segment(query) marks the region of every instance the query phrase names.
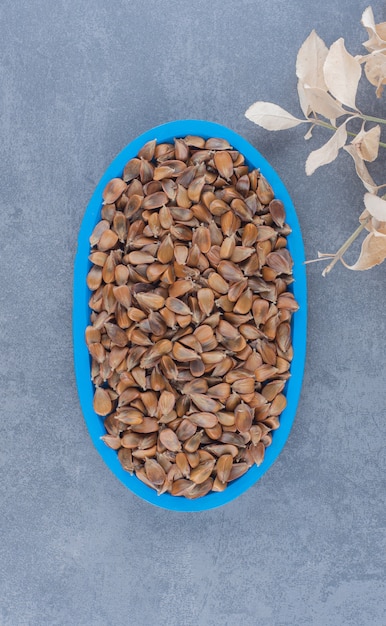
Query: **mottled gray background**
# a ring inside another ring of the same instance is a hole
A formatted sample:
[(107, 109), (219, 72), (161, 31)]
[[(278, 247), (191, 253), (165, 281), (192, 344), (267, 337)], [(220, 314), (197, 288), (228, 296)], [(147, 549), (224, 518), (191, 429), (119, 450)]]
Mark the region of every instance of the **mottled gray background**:
[[(118, 0), (83, 2), (76, 0), (17, 0), (0, 4), (0, 181), (1, 215), (0, 242), (1, 421), (0, 626), (119, 626), (123, 625), (214, 626), (380, 626), (386, 625), (385, 536), (385, 407), (386, 265), (360, 274), (337, 267), (327, 280), (321, 277), (321, 264), (308, 265), (309, 305), (308, 353), (302, 396), (292, 433), (280, 458), (259, 483), (233, 503), (208, 513), (176, 514), (155, 508), (134, 496), (109, 472), (90, 441), (79, 405), (73, 370), (71, 330), (72, 272), (78, 229), (95, 185), (114, 156), (137, 134), (167, 120), (195, 117), (223, 123), (250, 140), (276, 168), (290, 191), (301, 223), (308, 259), (319, 251), (335, 251), (356, 226), (363, 190), (347, 154), (307, 179), (303, 165), (308, 152), (328, 138), (323, 130), (306, 144), (301, 127), (273, 135), (245, 120), (244, 111), (255, 99), (272, 100), (299, 115), (294, 71), (296, 52), (313, 27), (329, 44), (342, 35), (350, 52), (360, 54), (365, 35), (359, 20), (368, 1), (208, 0)], [(385, 96), (374, 106), (372, 88), (358, 100), (367, 113), (384, 111)], [(383, 2), (372, 3), (378, 22), (386, 18)], [(378, 180), (385, 183), (384, 158)], [(354, 260), (359, 244), (346, 259)]]

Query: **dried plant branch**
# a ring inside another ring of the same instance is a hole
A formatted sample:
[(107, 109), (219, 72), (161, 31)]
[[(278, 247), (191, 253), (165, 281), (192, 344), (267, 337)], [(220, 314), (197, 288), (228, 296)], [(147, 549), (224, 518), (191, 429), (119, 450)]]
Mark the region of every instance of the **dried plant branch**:
[[(325, 254), (307, 262), (333, 259), (322, 273), (325, 277), (340, 260), (349, 270), (366, 270), (386, 260), (386, 199), (376, 195), (386, 184), (375, 184), (366, 166), (378, 158), (379, 148), (386, 148), (386, 143), (380, 140), (382, 126), (386, 125), (386, 119), (363, 113), (356, 107), (356, 95), (363, 72), (370, 83), (376, 87), (376, 96), (380, 98), (386, 79), (386, 22), (376, 24), (371, 7), (367, 7), (362, 16), (362, 23), (370, 38), (363, 44), (369, 54), (353, 56), (346, 50), (343, 38), (338, 39), (329, 48), (313, 30), (299, 49), (296, 62), (299, 102), (305, 119), (296, 117), (274, 103), (257, 101), (246, 112), (246, 117), (266, 130), (280, 130), (289, 129), (304, 123), (311, 125), (304, 139), (311, 139), (314, 128), (318, 126), (332, 130), (333, 134), (327, 142), (309, 154), (305, 166), (306, 174), (311, 175), (321, 166), (334, 162), (342, 147), (353, 158), (356, 171), (367, 191), (364, 197), (365, 210), (360, 217), (360, 225), (335, 254)], [(365, 228), (369, 233), (363, 241), (361, 252), (356, 264), (348, 266), (343, 259), (343, 255)], [(355, 119), (361, 120), (362, 126), (358, 133), (348, 129), (348, 124)]]

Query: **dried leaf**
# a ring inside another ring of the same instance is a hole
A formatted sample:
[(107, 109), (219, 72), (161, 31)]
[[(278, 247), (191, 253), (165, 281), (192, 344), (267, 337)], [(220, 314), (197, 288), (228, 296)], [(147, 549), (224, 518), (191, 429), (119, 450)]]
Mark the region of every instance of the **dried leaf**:
[(346, 264), (345, 265), (348, 269), (360, 271), (369, 269), (383, 262), (386, 258), (386, 236), (377, 236), (373, 233), (369, 233), (363, 241), (361, 251), (358, 259), (354, 265), (350, 266)]
[(296, 68), (296, 74), (300, 81), (305, 85), (318, 88), (327, 92), (327, 87), (325, 81), (323, 71), (323, 66), (328, 53), (328, 49), (325, 43), (317, 34), (314, 29), (302, 45), (297, 55)]
[(312, 125), (311, 125), (307, 132), (304, 136), (305, 141), (306, 140), (309, 140), (312, 136), (313, 129), (315, 128), (315, 124), (314, 124)]
[(318, 167), (333, 162), (338, 154), (340, 148), (344, 146), (347, 138), (347, 133), (345, 123), (343, 123), (329, 140), (320, 148), (310, 153), (307, 159), (305, 167), (307, 175), (311, 175)]
[(316, 87), (310, 87), (307, 85), (304, 86), (304, 97), (311, 111), (318, 113), (330, 120), (334, 120), (347, 112), (328, 92)]
[(381, 49), (386, 47), (386, 22), (375, 24), (373, 12), (370, 6), (365, 9), (365, 10), (362, 16), (361, 22), (366, 29), (370, 39), (363, 44), (367, 49), (372, 51)]
[(373, 193), (377, 193), (378, 187), (371, 177), (363, 160), (359, 155), (357, 151), (354, 146), (350, 144), (351, 145), (345, 145), (343, 149), (351, 155), (354, 161), (356, 172), (358, 176), (361, 180), (368, 192)]
[(331, 46), (324, 64), (324, 78), (329, 91), (340, 102), (356, 110), (355, 100), (358, 85), (361, 75), (361, 67), (359, 61), (347, 52), (344, 43), (344, 39), (341, 38), (334, 42)]
[(370, 214), (373, 217), (377, 220), (381, 222), (386, 222), (386, 201), (381, 198), (380, 197), (370, 193), (366, 193), (364, 196), (364, 203), (367, 210)]
[(273, 103), (258, 101), (249, 107), (245, 114), (248, 119), (267, 130), (282, 130), (292, 128), (305, 121), (296, 118), (279, 106)]
[(303, 83), (299, 80), (297, 86), (299, 100), (300, 106), (302, 110), (306, 118), (310, 115), (311, 111), (310, 105), (309, 105), (307, 97)]
[(386, 83), (386, 56), (380, 53), (373, 56), (369, 56), (365, 64), (365, 73), (366, 77), (371, 84), (377, 87), (376, 91), (376, 95), (379, 99), (381, 96), (383, 91), (383, 87)]
[(364, 160), (370, 162), (374, 161), (378, 155), (379, 145), (381, 130), (380, 125), (376, 125), (368, 131), (364, 131), (364, 125), (361, 130), (351, 143), (353, 144), (360, 157)]

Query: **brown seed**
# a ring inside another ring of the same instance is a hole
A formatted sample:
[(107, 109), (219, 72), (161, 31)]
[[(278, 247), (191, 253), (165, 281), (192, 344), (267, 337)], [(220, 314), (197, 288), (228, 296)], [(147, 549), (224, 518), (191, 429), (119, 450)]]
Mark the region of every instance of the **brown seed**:
[[(241, 296), (244, 291), (247, 287), (248, 283), (248, 279), (244, 278), (240, 280), (239, 280), (231, 285), (228, 291), (228, 298), (230, 302), (235, 303)], [(232, 306), (232, 310), (233, 312), (233, 308)]]
[(222, 483), (217, 476), (216, 477), (213, 483), (212, 490), (214, 492), (221, 492), (225, 490), (227, 486), (227, 483)]
[(275, 224), (281, 228), (283, 227), (285, 220), (285, 210), (282, 201), (275, 199), (270, 202), (269, 207), (269, 211)]
[(264, 382), (270, 378), (272, 378), (276, 373), (276, 368), (272, 366), (267, 364), (264, 364), (260, 366), (255, 370), (255, 380), (258, 382)]
[(291, 274), (293, 262), (291, 256), (289, 252), (286, 248), (283, 248), (272, 252), (267, 255), (266, 260), (267, 265), (274, 270), (278, 274)]
[(291, 342), (291, 330), (289, 322), (284, 322), (278, 326), (276, 335), (276, 339), (278, 346), (282, 352), (286, 352), (290, 348)]
[(161, 243), (157, 253), (157, 257), (161, 264), (165, 264), (169, 263), (173, 260), (174, 254), (174, 247), (172, 239), (169, 233)]
[(215, 464), (215, 460), (209, 460), (209, 459), (199, 463), (199, 465), (191, 470), (190, 475), (190, 479), (196, 484), (200, 484), (207, 480), (211, 474), (213, 470)]
[(208, 288), (202, 288), (197, 291), (197, 296), (198, 304), (201, 310), (206, 316), (210, 315), (213, 309), (214, 305), (214, 298), (213, 291)]
[(194, 290), (194, 285), (191, 280), (181, 279), (177, 279), (169, 288), (169, 296), (171, 297), (178, 298)]
[(270, 411), (270, 415), (273, 416), (277, 416), (281, 414), (284, 410), (286, 408), (287, 402), (286, 398), (283, 394), (279, 393), (278, 393), (271, 403)]
[(197, 245), (200, 251), (205, 254), (208, 253), (211, 247), (211, 242), (210, 233), (207, 227), (203, 226), (199, 226), (195, 231), (193, 236), (192, 243)]
[(160, 360), (163, 355), (167, 355), (171, 352), (173, 345), (171, 341), (167, 339), (160, 339), (156, 344), (146, 351), (142, 358), (140, 363), (142, 368), (146, 369), (153, 366)]
[(252, 213), (247, 204), (240, 198), (234, 198), (231, 203), (231, 207), (235, 214), (242, 220), (248, 222), (252, 220)]
[(191, 314), (191, 310), (189, 308), (181, 299), (173, 297), (168, 297), (165, 302), (166, 307), (171, 311), (179, 315), (189, 315)]
[(274, 194), (272, 188), (268, 182), (261, 173), (258, 182), (256, 192), (258, 198), (262, 204), (268, 205), (274, 198)]
[(113, 231), (107, 228), (102, 234), (97, 244), (98, 250), (103, 251), (112, 250), (110, 249), (114, 248), (118, 241), (118, 235)]
[(174, 481), (172, 485), (171, 492), (172, 496), (186, 496), (187, 493), (189, 489), (191, 489), (194, 485), (194, 483), (187, 479), (181, 478), (179, 479)]
[[(188, 417), (190, 421), (197, 426), (201, 428), (212, 428), (218, 423), (218, 419), (216, 415), (212, 413), (208, 412), (200, 411), (202, 412), (191, 413)], [(187, 451), (193, 451), (192, 449)]]
[(261, 392), (265, 399), (269, 402), (273, 401), (276, 396), (282, 391), (285, 385), (285, 381), (279, 380), (273, 380), (275, 381), (268, 382), (263, 388)]
[[(132, 456), (138, 459), (145, 460), (143, 459), (154, 457), (156, 453), (157, 449), (156, 445), (155, 445), (150, 448), (144, 449), (145, 450), (140, 449), (136, 449), (132, 450)], [(154, 487), (152, 483), (149, 480), (149, 485)], [(136, 474), (139, 478), (138, 473), (141, 470), (137, 470)]]
[(229, 152), (220, 150), (215, 153), (214, 158), (214, 163), (220, 175), (226, 180), (230, 179), (233, 173), (233, 162)]
[(264, 459), (265, 451), (265, 447), (264, 445), (261, 441), (255, 445), (252, 445), (250, 448), (251, 453), (254, 461), (257, 466), (261, 465)]
[(188, 196), (190, 200), (196, 203), (198, 203), (200, 200), (201, 193), (205, 184), (205, 176), (201, 176), (196, 178), (190, 183), (190, 184), (187, 191), (188, 191)]
[(111, 283), (114, 281), (115, 277), (115, 269), (116, 263), (113, 252), (110, 252), (110, 253), (107, 258), (102, 270), (102, 277), (105, 283)]
[(233, 456), (230, 454), (223, 454), (218, 460), (215, 468), (218, 479), (223, 483), (227, 483), (232, 469), (233, 463)]
[(127, 259), (129, 263), (133, 265), (148, 264), (153, 263), (155, 260), (153, 256), (152, 255), (145, 252), (137, 251), (133, 251), (127, 255)]
[(251, 223), (247, 223), (244, 227), (242, 235), (242, 244), (247, 247), (253, 245), (256, 241), (258, 233), (258, 230), (255, 224)]
[(183, 477), (188, 478), (189, 478), (191, 469), (190, 466), (189, 462), (185, 453), (183, 452), (178, 452), (176, 455), (176, 464), (180, 471)]
[(172, 351), (174, 358), (178, 361), (183, 362), (187, 362), (196, 360), (200, 357), (195, 351), (185, 347), (180, 342), (174, 342)]
[(244, 277), (242, 270), (232, 262), (227, 260), (223, 260), (219, 262), (219, 263), (217, 268), (218, 272), (226, 281), (231, 282), (236, 282), (242, 280)]
[(204, 375), (205, 371), (205, 366), (202, 360), (200, 359), (195, 359), (197, 360), (190, 361), (189, 364), (191, 374), (195, 377), (200, 377)]
[(120, 347), (125, 347), (128, 342), (128, 338), (126, 332), (118, 326), (112, 323), (105, 323), (105, 328), (108, 336), (112, 342), (114, 344)]
[(101, 437), (101, 438), (107, 446), (115, 450), (117, 450), (122, 447), (121, 446), (121, 439), (117, 436), (115, 436), (108, 434)]
[(97, 223), (89, 239), (91, 247), (97, 245), (103, 233), (104, 232), (110, 228), (110, 223), (106, 220), (101, 220), (101, 221)]
[(184, 442), (195, 434), (197, 430), (197, 425), (192, 423), (188, 418), (184, 418), (181, 422), (177, 428), (176, 433), (177, 436), (180, 441)]
[(237, 314), (244, 314), (248, 313), (251, 309), (252, 305), (252, 293), (251, 289), (246, 289), (241, 295), (238, 299), (232, 311)]
[[(121, 285), (113, 287), (113, 292), (115, 299), (127, 309), (129, 310), (131, 308), (132, 300), (131, 291), (127, 285)], [(138, 321), (140, 320), (135, 320)]]
[(138, 177), (140, 172), (140, 166), (141, 162), (139, 158), (134, 158), (129, 161), (126, 165), (124, 169), (123, 176), (123, 180), (127, 183), (134, 179)]
[[(183, 447), (187, 454), (188, 453), (195, 453), (198, 449), (200, 445), (202, 437), (203, 437), (203, 431), (199, 430), (201, 431), (198, 431), (192, 436), (184, 442)], [(189, 462), (190, 462), (189, 456), (188, 458)]]
[(215, 398), (222, 401), (223, 402), (225, 402), (227, 398), (228, 398), (231, 392), (231, 389), (229, 383), (220, 383), (209, 388), (207, 392), (207, 395), (211, 398)]
[(252, 425), (253, 417), (253, 412), (247, 404), (241, 403), (236, 407), (234, 412), (235, 416), (235, 424), (238, 431), (243, 433), (249, 431)]
[(100, 387), (97, 387), (95, 390), (93, 403), (94, 411), (99, 415), (104, 416), (108, 414), (112, 411), (112, 402), (109, 394), (107, 390)]
[(87, 276), (86, 282), (88, 287), (91, 291), (95, 291), (101, 286), (102, 280), (102, 268), (97, 266), (93, 266), (90, 270)]
[(224, 278), (215, 272), (214, 272), (212, 273), (211, 273), (208, 279), (208, 283), (211, 289), (219, 293), (220, 294), (227, 294), (229, 290), (229, 285), (224, 279)]
[(164, 191), (159, 191), (149, 195), (145, 198), (144, 198), (142, 202), (142, 206), (143, 210), (151, 210), (162, 207), (162, 206), (167, 204), (168, 198)]
[(150, 310), (159, 310), (164, 306), (165, 300), (163, 297), (153, 292), (140, 292), (135, 295), (137, 301), (141, 307), (144, 307)]
[[(117, 411), (117, 419), (124, 424), (130, 425), (137, 425), (143, 422), (144, 417), (142, 413), (136, 409), (132, 408), (125, 408)], [(124, 444), (127, 448), (131, 446), (126, 445), (126, 439)]]
[(250, 247), (241, 246), (237, 246), (233, 252), (230, 260), (236, 264), (241, 263), (247, 259), (252, 258), (248, 266), (247, 264), (248, 272), (249, 276), (251, 264), (255, 261), (252, 257), (255, 257), (254, 252), (254, 248)]
[(266, 321), (267, 316), (269, 307), (269, 303), (265, 299), (257, 298), (252, 305), (252, 311), (255, 323), (257, 327), (258, 327)]
[(131, 425), (131, 429), (133, 432), (146, 434), (156, 432), (159, 430), (159, 424), (157, 419), (149, 417), (144, 417), (140, 424)]
[(248, 471), (249, 467), (247, 463), (243, 463), (242, 462), (238, 463), (234, 463), (231, 470), (229, 477), (229, 482), (234, 480), (240, 477), (246, 473)]
[(222, 406), (220, 402), (205, 395), (200, 393), (190, 393), (191, 400), (197, 408), (201, 411), (212, 413), (216, 413), (217, 411), (221, 410)]
[(186, 498), (191, 499), (195, 499), (203, 497), (211, 491), (213, 487), (213, 478), (209, 478), (199, 484), (195, 484), (194, 487), (190, 488), (186, 491)]
[(168, 354), (162, 356), (160, 364), (160, 368), (163, 373), (168, 380), (173, 381), (178, 380), (178, 369), (175, 363)]
[(158, 462), (154, 459), (147, 458), (145, 462), (145, 470), (147, 477), (154, 485), (158, 486), (163, 484), (166, 478), (166, 474), (164, 470)]
[(113, 178), (115, 179), (110, 180), (106, 186), (103, 192), (102, 196), (105, 204), (111, 204), (115, 202), (123, 193), (126, 189), (127, 185), (122, 179), (118, 178)]
[(103, 267), (107, 258), (107, 254), (104, 252), (98, 251), (94, 251), (96, 252), (91, 253), (89, 257), (88, 257), (91, 262), (95, 265), (100, 266), (98, 267)]
[(223, 259), (230, 259), (235, 250), (236, 244), (234, 235), (230, 235), (230, 236), (225, 238), (222, 243), (220, 247), (220, 258)]
[(174, 408), (176, 399), (173, 393), (169, 391), (165, 390), (161, 393), (158, 403), (158, 417), (169, 414)]
[(128, 473), (133, 474), (135, 469), (132, 455), (131, 450), (123, 448), (118, 449), (118, 457), (121, 464), (124, 470), (130, 472)]
[(169, 167), (166, 165), (160, 165), (162, 166), (155, 167), (153, 175), (154, 180), (156, 181), (160, 181), (164, 179), (167, 179), (174, 174), (174, 169)]
[(159, 439), (165, 448), (173, 452), (177, 452), (181, 450), (181, 444), (177, 436), (174, 431), (169, 428), (165, 428), (160, 431), (159, 435)]
[(210, 138), (206, 140), (205, 144), (205, 148), (208, 150), (225, 150), (232, 149), (232, 147), (227, 140), (220, 138), (215, 137), (217, 138)]

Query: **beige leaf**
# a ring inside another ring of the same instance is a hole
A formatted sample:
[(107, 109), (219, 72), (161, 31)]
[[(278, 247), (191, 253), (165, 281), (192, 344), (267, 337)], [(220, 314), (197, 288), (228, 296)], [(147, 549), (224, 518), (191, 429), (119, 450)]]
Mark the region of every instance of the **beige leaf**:
[[(365, 208), (359, 217), (359, 221), (361, 224), (366, 221), (371, 217), (369, 212)], [(371, 221), (368, 221), (365, 225), (366, 229), (370, 232), (372, 231)]]
[(318, 167), (333, 162), (338, 155), (339, 149), (345, 144), (347, 137), (347, 132), (344, 122), (336, 131), (332, 137), (320, 148), (310, 153), (307, 159), (305, 167), (306, 173), (307, 175), (311, 175)]
[(328, 89), (335, 98), (340, 102), (356, 110), (355, 100), (359, 81), (361, 75), (361, 65), (352, 55), (348, 53), (345, 47), (343, 38), (340, 38), (331, 45), (324, 66), (324, 76)]
[(308, 117), (311, 112), (311, 109), (308, 102), (307, 97), (303, 83), (299, 80), (297, 86), (299, 100), (300, 106), (302, 110), (305, 117)]
[(386, 56), (378, 52), (377, 54), (369, 56), (365, 64), (365, 73), (366, 77), (372, 85), (377, 87), (376, 91), (376, 95), (379, 99), (381, 96), (383, 91), (383, 87), (386, 83)]
[(345, 265), (348, 269), (360, 271), (366, 270), (378, 265), (384, 261), (386, 257), (386, 236), (377, 236), (373, 233), (369, 233), (364, 240), (359, 257), (355, 264), (350, 266), (345, 263)]
[(354, 146), (350, 144), (351, 145), (345, 145), (343, 149), (350, 154), (354, 161), (356, 172), (358, 176), (361, 180), (367, 190), (371, 193), (377, 193), (378, 187), (370, 175), (366, 166), (363, 160), (359, 155), (357, 151)]
[(372, 51), (381, 49), (385, 47), (386, 43), (386, 22), (375, 24), (373, 12), (371, 6), (367, 7), (362, 15), (362, 19), (361, 20), (363, 25), (366, 29), (370, 39), (363, 44), (367, 49)]
[(380, 197), (370, 193), (366, 193), (364, 196), (364, 203), (367, 210), (370, 214), (373, 217), (377, 220), (381, 222), (386, 222), (386, 201), (381, 198)]
[(302, 45), (297, 55), (296, 68), (296, 75), (302, 83), (314, 87), (327, 91), (327, 87), (325, 81), (323, 71), (323, 66), (328, 53), (328, 49), (325, 43), (317, 34), (314, 29)]
[(374, 161), (378, 157), (379, 144), (381, 129), (379, 125), (375, 126), (368, 131), (364, 131), (364, 124), (361, 130), (353, 140), (351, 143), (353, 144), (359, 155), (363, 160), (370, 162)]
[(314, 124), (312, 125), (311, 125), (307, 132), (304, 136), (305, 141), (306, 140), (309, 140), (312, 136), (313, 129), (315, 128), (315, 124)]
[(304, 85), (304, 96), (310, 108), (314, 113), (318, 113), (328, 119), (333, 120), (348, 112), (343, 109), (343, 108), (328, 92), (316, 87), (309, 87), (308, 85)]
[(245, 114), (248, 119), (267, 130), (282, 130), (292, 128), (305, 121), (296, 118), (279, 106), (273, 103), (259, 101), (250, 106)]

